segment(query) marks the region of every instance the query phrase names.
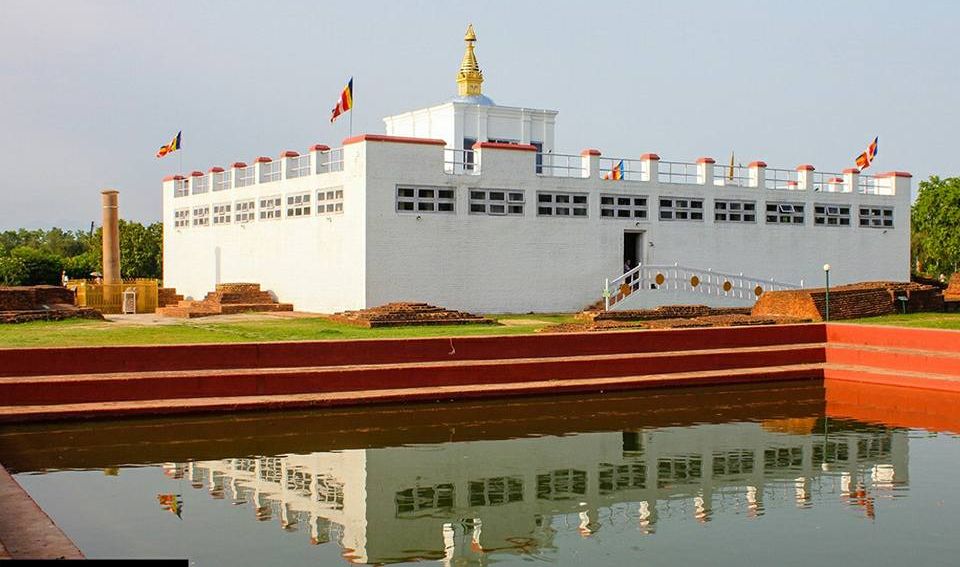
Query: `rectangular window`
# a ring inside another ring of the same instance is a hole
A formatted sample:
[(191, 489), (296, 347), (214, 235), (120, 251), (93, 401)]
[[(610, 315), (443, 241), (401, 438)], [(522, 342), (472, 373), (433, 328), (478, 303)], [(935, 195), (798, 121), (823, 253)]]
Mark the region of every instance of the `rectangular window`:
[(703, 199), (695, 199), (680, 197), (661, 197), (659, 200), (659, 219), (664, 220), (703, 221)]
[(400, 212), (423, 213), (454, 213), (454, 189), (446, 187), (403, 186), (397, 185), (396, 210)]
[(209, 226), (210, 216), (209, 218), (210, 210), (209, 206), (201, 206), (192, 208), (192, 224), (194, 227), (201, 226)]
[(237, 188), (253, 185), (254, 181), (254, 166), (248, 166), (250, 167), (236, 169), (235, 184)]
[(321, 189), (317, 191), (317, 215), (328, 214), (337, 214), (343, 212), (343, 191), (341, 187), (333, 187), (335, 188)]
[(186, 208), (182, 209), (178, 209), (174, 211), (174, 228), (184, 228), (190, 226), (190, 210)]
[(192, 193), (193, 195), (205, 193), (209, 191), (209, 176), (192, 176)]
[(213, 173), (213, 191), (220, 191), (230, 189), (232, 175), (232, 171), (223, 171), (225, 172)]
[(189, 195), (189, 181), (186, 179), (178, 179), (174, 181), (174, 197), (181, 197)]
[(493, 506), (523, 501), (523, 476), (511, 476), (509, 477), (495, 477), (468, 481), (470, 507), (487, 506)]
[(444, 483), (433, 486), (419, 486), (400, 491), (395, 493), (396, 517), (407, 517), (433, 514), (452, 510), (455, 499), (455, 489), (453, 484)]
[(230, 224), (231, 220), (231, 204), (229, 203), (213, 204), (213, 224), (215, 225)]
[(766, 224), (787, 224), (800, 225), (804, 224), (805, 205), (798, 203), (766, 202)]
[(530, 144), (536, 148), (535, 163), (535, 174), (543, 174), (543, 142), (531, 141)]
[(601, 199), (600, 214), (601, 218), (629, 220), (648, 220), (648, 198), (645, 196), (630, 196), (622, 195), (602, 194)]
[(891, 207), (859, 207), (859, 223), (860, 227), (878, 228), (893, 228), (894, 209)]
[(310, 193), (299, 193), (295, 194), (287, 195), (286, 200), (286, 217), (290, 217), (311, 216), (311, 206), (310, 201), (311, 197)]
[(752, 201), (724, 200), (715, 200), (714, 206), (715, 210), (715, 222), (738, 223), (756, 223), (756, 203)]
[(850, 226), (851, 222), (851, 213), (849, 205), (814, 204), (814, 224), (817, 226)]
[(522, 216), (524, 212), (524, 204), (525, 200), (523, 191), (519, 191), (495, 189), (469, 189), (469, 210), (470, 214), (509, 215)]
[(259, 199), (259, 220), (273, 220), (281, 218), (281, 207), (282, 201), (280, 196), (272, 196)]
[(586, 494), (587, 482), (587, 475), (586, 471), (574, 469), (561, 469), (537, 475), (537, 499), (542, 500), (565, 500), (582, 497)]
[(255, 200), (247, 200), (245, 201), (239, 201), (234, 204), (235, 222), (239, 224), (255, 221)]
[(571, 193), (537, 192), (537, 216), (544, 216), (567, 217), (579, 217), (586, 218), (588, 214), (587, 194), (583, 193)]
[(286, 178), (290, 179), (302, 177), (310, 175), (311, 161), (311, 157), (309, 154), (297, 157), (287, 158)]
[(272, 162), (261, 162), (259, 165), (260, 172), (259, 177), (259, 182), (264, 183), (276, 181), (280, 180), (281, 176), (280, 161), (274, 161)]

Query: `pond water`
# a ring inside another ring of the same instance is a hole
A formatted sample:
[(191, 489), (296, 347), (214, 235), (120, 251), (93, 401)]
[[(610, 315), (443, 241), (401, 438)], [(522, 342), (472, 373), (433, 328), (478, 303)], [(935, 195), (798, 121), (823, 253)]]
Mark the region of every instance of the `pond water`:
[(89, 558), (186, 557), (195, 565), (327, 565), (429, 561), (448, 565), (553, 563), (558, 564), (747, 565), (752, 564), (957, 565), (960, 543), (956, 529), (960, 499), (955, 477), (960, 461), (960, 439), (953, 433), (857, 419), (857, 400), (831, 404), (822, 382), (808, 381), (765, 387), (726, 387), (353, 409), (8, 427), (0, 429), (0, 461)]

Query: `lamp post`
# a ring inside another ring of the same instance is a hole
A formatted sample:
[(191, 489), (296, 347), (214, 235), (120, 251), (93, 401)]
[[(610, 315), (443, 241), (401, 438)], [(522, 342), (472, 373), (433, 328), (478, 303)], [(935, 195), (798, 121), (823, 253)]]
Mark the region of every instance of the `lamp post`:
[(825, 301), (825, 321), (829, 322), (830, 315), (829, 304), (829, 294), (830, 290), (829, 277), (831, 266), (828, 264), (824, 264), (823, 269), (825, 273), (826, 284)]

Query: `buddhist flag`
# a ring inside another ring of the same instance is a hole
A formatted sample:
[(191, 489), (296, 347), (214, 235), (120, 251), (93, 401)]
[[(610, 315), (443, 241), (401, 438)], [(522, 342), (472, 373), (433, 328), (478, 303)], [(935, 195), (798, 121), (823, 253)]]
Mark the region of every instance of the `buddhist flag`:
[(338, 101), (335, 107), (332, 111), (331, 122), (332, 123), (341, 115), (352, 109), (353, 103), (353, 79), (351, 78), (346, 86), (341, 93)]
[(734, 152), (731, 152), (730, 164), (729, 165), (728, 180), (732, 182), (734, 177)]
[(623, 180), (624, 161), (620, 160), (617, 164), (614, 165), (610, 171), (603, 175), (603, 179), (610, 180)]
[(876, 137), (868, 146), (867, 150), (859, 155), (856, 159), (857, 167), (861, 170), (865, 169), (871, 165), (878, 153), (878, 137)]
[(168, 154), (181, 148), (181, 137), (182, 131), (180, 131), (169, 144), (160, 147), (156, 154), (156, 158), (161, 158)]

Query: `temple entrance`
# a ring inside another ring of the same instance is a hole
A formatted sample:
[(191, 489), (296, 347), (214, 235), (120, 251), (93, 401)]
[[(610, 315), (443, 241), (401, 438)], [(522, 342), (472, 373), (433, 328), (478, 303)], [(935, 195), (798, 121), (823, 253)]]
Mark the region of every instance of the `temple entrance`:
[(629, 269), (633, 269), (643, 261), (643, 239), (644, 231), (624, 231), (623, 238), (623, 271), (625, 272)]

